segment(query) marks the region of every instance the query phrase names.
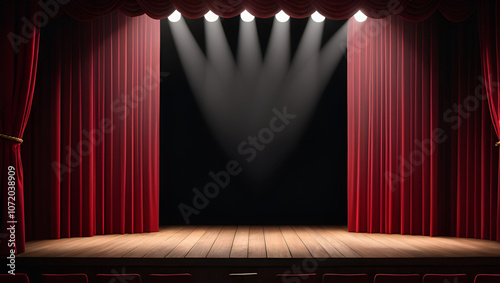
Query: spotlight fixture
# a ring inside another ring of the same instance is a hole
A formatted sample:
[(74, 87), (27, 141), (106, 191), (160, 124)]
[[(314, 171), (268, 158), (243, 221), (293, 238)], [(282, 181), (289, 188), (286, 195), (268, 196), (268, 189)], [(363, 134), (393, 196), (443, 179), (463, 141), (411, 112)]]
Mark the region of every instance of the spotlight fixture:
[(360, 9), (354, 16), (355, 20), (359, 22), (364, 22), (367, 18), (367, 17)]
[(290, 17), (291, 16), (289, 16), (282, 10), (277, 14), (275, 15), (277, 16), (275, 16), (278, 21), (284, 23), (288, 21)]
[(216, 14), (211, 11), (208, 11), (204, 16), (205, 19), (209, 22), (213, 22), (217, 21), (218, 17), (219, 18)]
[(246, 10), (244, 10), (240, 15), (241, 19), (245, 22), (249, 22), (253, 21), (255, 17)]
[(317, 11), (315, 12), (311, 15), (312, 20), (318, 23), (323, 22), (325, 19), (326, 18), (322, 15)]
[(168, 20), (171, 22), (178, 22), (181, 18), (182, 17), (181, 13), (176, 10), (168, 17)]

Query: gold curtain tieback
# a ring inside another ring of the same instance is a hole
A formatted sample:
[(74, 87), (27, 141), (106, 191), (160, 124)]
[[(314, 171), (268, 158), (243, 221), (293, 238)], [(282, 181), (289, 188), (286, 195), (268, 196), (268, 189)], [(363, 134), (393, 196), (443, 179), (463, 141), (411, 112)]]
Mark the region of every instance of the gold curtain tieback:
[(500, 141), (496, 143), (495, 146), (498, 146), (496, 147), (500, 146)]
[(0, 134), (0, 137), (8, 140), (20, 143), (23, 143), (23, 139), (15, 137), (9, 136), (4, 134)]

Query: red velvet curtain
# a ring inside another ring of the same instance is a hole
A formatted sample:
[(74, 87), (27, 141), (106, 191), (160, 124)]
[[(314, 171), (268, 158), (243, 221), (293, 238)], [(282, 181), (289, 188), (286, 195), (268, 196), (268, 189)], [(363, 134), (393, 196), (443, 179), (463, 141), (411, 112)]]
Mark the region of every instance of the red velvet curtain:
[(67, 17), (57, 19), (43, 30), (40, 54), (39, 80), (37, 84), (32, 118), (29, 129), (30, 139), (25, 150), (30, 162), (27, 172), (30, 185), (26, 192), (26, 207), (27, 234), (34, 238), (53, 238), (115, 233), (153, 232), (159, 230), (159, 151), (160, 29), (159, 21), (143, 16), (131, 18), (119, 13), (114, 13), (89, 22), (78, 22)]
[[(479, 30), (481, 46), (481, 55), (484, 80), (492, 122), (496, 132), (497, 138), (500, 138), (500, 50), (500, 4), (496, 1), (481, 1), (479, 9)], [(500, 240), (500, 208), (500, 193), (498, 193), (497, 197), (496, 218), (497, 220), (491, 228), (496, 230), (497, 240)], [(500, 146), (500, 143), (497, 142), (496, 146)], [(500, 179), (500, 172), (498, 176)], [(499, 186), (498, 191), (500, 192)]]
[(438, 76), (437, 37), (434, 20), (417, 23), (409, 23), (398, 17), (390, 17), (383, 19), (368, 19), (363, 24), (351, 19), (349, 23), (347, 55), (348, 59), (348, 231), (434, 235), (438, 234), (437, 217), (437, 164), (438, 158), (437, 145), (443, 134), (438, 128)]
[[(2, 70), (0, 76), (0, 85), (3, 89), (0, 93), (0, 133), (11, 137), (22, 138), (30, 114), (36, 75), (39, 40), (39, 28), (28, 20), (26, 22), (21, 19), (31, 19), (34, 7), (30, 1), (22, 1), (22, 3), (15, 3), (15, 1), (3, 1), (0, 6), (3, 21), (0, 27), (2, 36), (0, 51)], [(21, 158), (21, 144), (17, 142), (0, 137), (0, 182), (2, 217), (1, 222), (2, 232), (0, 254), (10, 254), (12, 250), (23, 253), (25, 248), (24, 241), (25, 236), (24, 225), (24, 188), (23, 168)], [(15, 232), (15, 242), (8, 242), (12, 238), (11, 231)], [(9, 225), (7, 221), (18, 221)], [(14, 225), (13, 230), (6, 230)]]
[(289, 15), (296, 18), (304, 18), (310, 16), (314, 11), (318, 11), (326, 17), (331, 19), (342, 20), (350, 18), (360, 9), (373, 18), (380, 18), (392, 14), (397, 14), (408, 21), (422, 21), (428, 18), (438, 10), (447, 18), (452, 21), (462, 21), (469, 17), (475, 10), (475, 2), (471, 0), (352, 0), (333, 1), (329, 0), (193, 0), (120, 0), (104, 1), (82, 0), (72, 0), (61, 8), (73, 18), (81, 20), (89, 20), (119, 9), (124, 13), (130, 16), (137, 16), (145, 13), (151, 17), (157, 19), (165, 18), (176, 9), (189, 18), (201, 18), (209, 9), (221, 17), (235, 17), (245, 9), (257, 17), (265, 18), (273, 16), (281, 10), (285, 11)]
[(350, 22), (348, 38), (348, 124), (348, 182), (349, 231), (434, 235), (444, 235), (499, 240), (498, 224), (500, 203), (498, 185), (498, 151), (492, 146), (496, 137), (490, 119), (486, 94), (488, 83), (482, 75), (477, 21), (474, 17), (459, 24), (452, 24), (438, 16), (420, 23), (408, 23), (396, 18), (376, 20), (369, 19), (364, 23)]

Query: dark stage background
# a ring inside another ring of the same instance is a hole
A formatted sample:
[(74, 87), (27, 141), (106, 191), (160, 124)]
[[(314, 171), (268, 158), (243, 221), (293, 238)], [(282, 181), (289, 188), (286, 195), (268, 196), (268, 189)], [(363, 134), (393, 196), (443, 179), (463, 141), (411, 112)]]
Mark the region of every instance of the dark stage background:
[[(347, 223), (347, 136), (347, 62), (344, 55), (313, 110), (304, 132), (295, 140), (290, 140), (293, 146), (284, 159), (266, 174), (257, 175), (246, 169), (247, 164), (240, 162), (243, 172), (237, 176), (232, 177), (230, 183), (196, 215), (191, 215), (190, 224), (210, 225), (277, 224), (320, 224), (343, 225)], [(179, 209), (180, 202), (193, 207), (194, 187), (203, 192), (203, 186), (212, 180), (208, 173), (223, 170), (232, 158), (214, 136), (189, 84), (173, 39), (171, 24), (165, 18), (162, 22), (161, 55), (161, 70), (164, 74), (161, 86), (161, 157), (160, 224), (186, 224)], [(222, 19), (223, 28), (233, 56), (236, 61), (240, 18)], [(292, 58), (299, 44), (308, 19), (290, 19), (290, 45)], [(265, 58), (274, 18), (256, 20), (262, 54)], [(205, 19), (185, 19), (199, 46), (206, 53), (204, 29)], [(322, 38), (323, 45), (344, 25), (345, 21), (325, 20)], [(275, 158), (270, 151), (264, 150), (258, 153), (259, 164), (265, 164), (267, 159)], [(257, 135), (254, 130), (248, 129), (248, 135)]]

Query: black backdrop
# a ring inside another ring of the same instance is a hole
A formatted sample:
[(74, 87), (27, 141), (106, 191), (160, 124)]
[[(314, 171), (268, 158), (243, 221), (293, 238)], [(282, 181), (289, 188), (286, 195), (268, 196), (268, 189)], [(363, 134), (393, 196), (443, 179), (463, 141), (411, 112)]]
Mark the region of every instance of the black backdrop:
[[(222, 225), (315, 224), (343, 225), (347, 223), (347, 127), (347, 60), (343, 57), (321, 96), (310, 121), (299, 141), (277, 170), (264, 179), (255, 180), (250, 176), (241, 174), (233, 178), (228, 186), (221, 191), (199, 214), (190, 216), (190, 224), (211, 225), (218, 224)], [(170, 29), (170, 23), (165, 18), (162, 22), (161, 43), (161, 71), (165, 74), (161, 86), (161, 156), (160, 225), (186, 224), (178, 207), (181, 202), (192, 206), (193, 188), (202, 188), (210, 179), (208, 172), (222, 170), (230, 159), (215, 140), (199, 107), (187, 80)], [(222, 19), (222, 24), (233, 55), (236, 55), (240, 18), (236, 17), (229, 19)], [(290, 19), (290, 44), (292, 57), (297, 48), (308, 19)], [(263, 57), (267, 47), (274, 18), (256, 20)], [(200, 48), (205, 52), (204, 19), (191, 20), (185, 19)], [(345, 21), (326, 20), (322, 40), (323, 45), (341, 28)], [(263, 150), (256, 158), (269, 158)]]

